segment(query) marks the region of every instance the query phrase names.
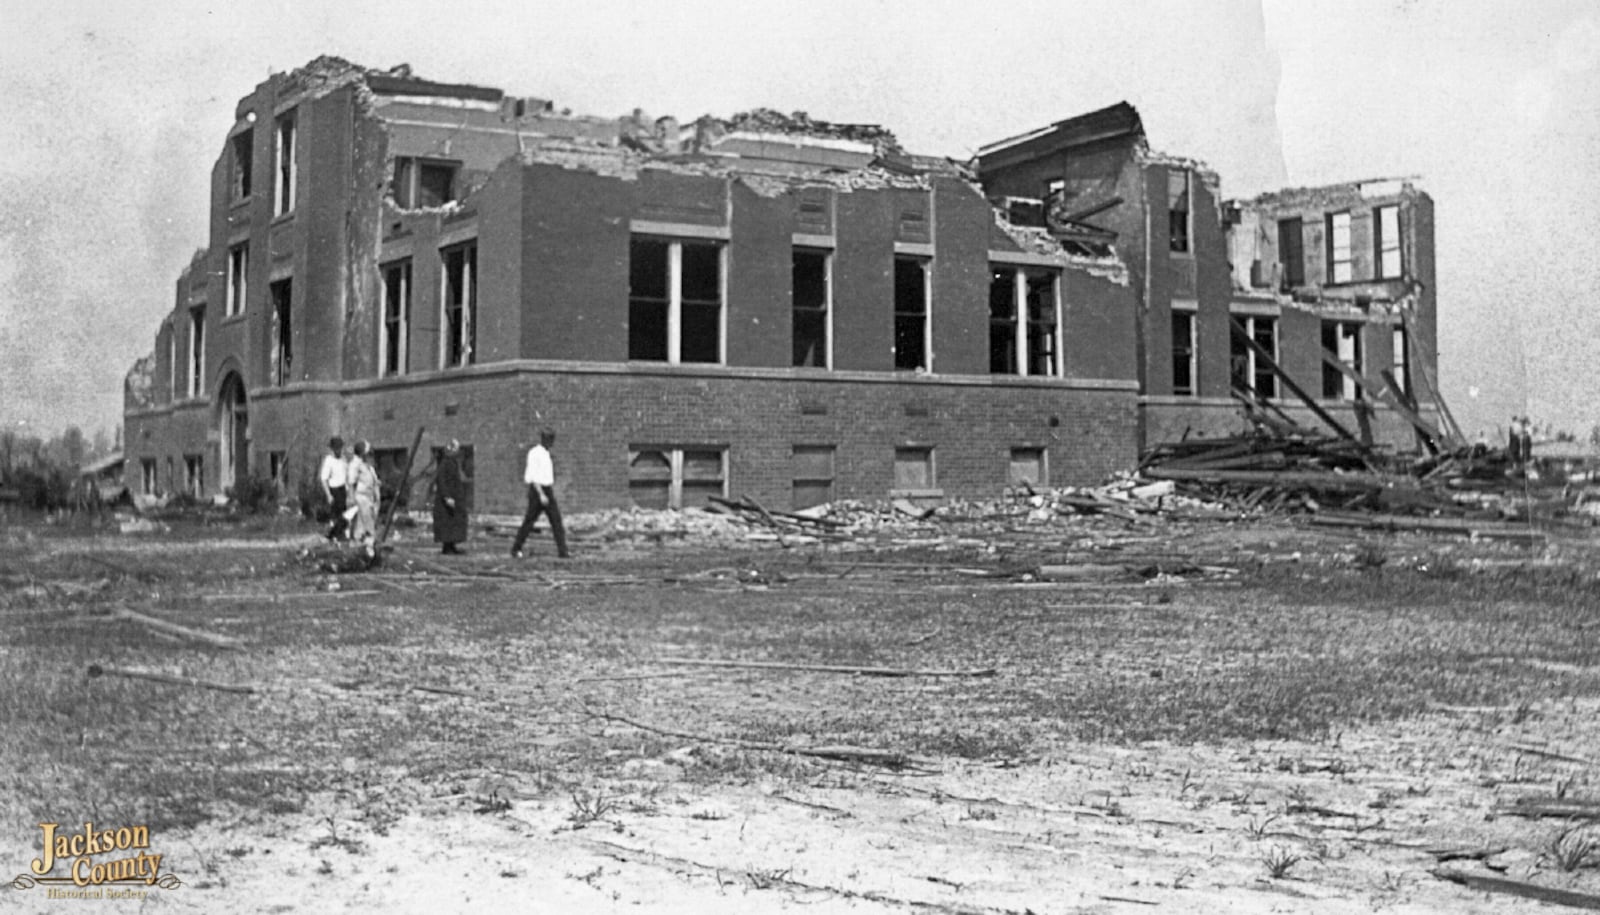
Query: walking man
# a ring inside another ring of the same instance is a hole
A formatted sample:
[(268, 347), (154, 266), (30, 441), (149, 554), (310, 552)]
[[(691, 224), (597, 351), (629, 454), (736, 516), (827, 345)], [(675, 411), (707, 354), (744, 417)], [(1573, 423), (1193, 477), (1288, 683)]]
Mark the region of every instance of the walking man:
[(333, 436), (329, 442), (330, 453), (325, 455), (320, 466), (319, 479), (322, 490), (331, 507), (332, 524), (326, 536), (329, 541), (337, 541), (347, 536), (347, 520), (345, 514), (347, 507), (347, 494), (348, 466), (343, 453), (345, 444), (340, 436)]
[(555, 432), (549, 428), (541, 429), (539, 443), (528, 451), (524, 478), (527, 485), (528, 501), (526, 513), (512, 546), (511, 555), (515, 558), (523, 558), (522, 548), (541, 512), (548, 515), (559, 558), (569, 558), (562, 518), (555, 498), (553, 461), (549, 448), (555, 442)]

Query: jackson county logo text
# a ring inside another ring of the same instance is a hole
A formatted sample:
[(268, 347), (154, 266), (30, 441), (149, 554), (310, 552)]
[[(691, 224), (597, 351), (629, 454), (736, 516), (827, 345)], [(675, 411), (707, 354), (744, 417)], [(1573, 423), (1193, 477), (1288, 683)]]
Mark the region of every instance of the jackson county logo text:
[[(163, 854), (150, 853), (150, 835), (148, 826), (128, 826), (112, 829), (97, 829), (92, 822), (85, 822), (81, 831), (70, 834), (61, 831), (59, 823), (39, 823), (41, 855), (30, 863), (31, 874), (20, 874), (11, 881), (12, 888), (23, 890), (47, 884), (47, 895), (52, 898), (144, 898), (146, 890), (126, 888), (128, 884), (174, 889), (184, 884), (176, 875), (159, 873)], [(53, 876), (58, 867), (66, 876)], [(72, 889), (56, 888), (62, 884), (72, 885)]]

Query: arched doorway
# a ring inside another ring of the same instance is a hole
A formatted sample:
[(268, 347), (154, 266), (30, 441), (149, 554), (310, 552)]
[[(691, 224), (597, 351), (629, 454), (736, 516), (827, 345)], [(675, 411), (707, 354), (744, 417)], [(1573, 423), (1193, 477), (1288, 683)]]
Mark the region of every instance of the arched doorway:
[(229, 372), (224, 378), (219, 389), (218, 401), (219, 461), (219, 487), (224, 493), (248, 475), (248, 413), (245, 387), (241, 377), (235, 372)]

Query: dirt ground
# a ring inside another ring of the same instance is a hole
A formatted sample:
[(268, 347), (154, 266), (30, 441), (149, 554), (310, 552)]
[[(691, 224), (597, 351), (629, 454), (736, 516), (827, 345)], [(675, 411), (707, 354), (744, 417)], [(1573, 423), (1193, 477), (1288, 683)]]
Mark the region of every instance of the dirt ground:
[[(1600, 902), (1600, 553), (1589, 539), (1505, 543), (1324, 532), (1285, 520), (1124, 527), (1118, 520), (885, 526), (847, 539), (777, 538), (750, 528), (604, 517), (573, 519), (575, 559), (558, 563), (546, 536), (520, 564), (506, 558), (507, 538), (479, 528), (467, 557), (439, 557), (410, 529), (379, 572), (334, 575), (319, 568), (315, 530), (287, 521), (174, 521), (154, 533), (119, 535), (114, 527), (12, 523), (0, 530), (0, 868), (26, 879), (45, 823), (150, 826), (150, 849), (180, 885), (107, 884), (93, 905), (140, 912), (1034, 912), (1518, 912)], [(48, 897), (50, 885), (18, 879), (0, 893), (21, 911), (71, 911), (89, 901)]]

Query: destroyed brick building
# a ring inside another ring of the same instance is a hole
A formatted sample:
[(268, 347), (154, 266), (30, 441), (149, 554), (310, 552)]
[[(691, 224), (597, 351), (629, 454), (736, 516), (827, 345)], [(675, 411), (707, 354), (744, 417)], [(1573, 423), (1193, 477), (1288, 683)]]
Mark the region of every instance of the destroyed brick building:
[[(681, 124), (671, 118), (577, 116), (544, 101), (321, 58), (294, 72), (271, 76), (241, 101), (212, 175), (210, 239), (178, 279), (174, 306), (126, 388), (127, 483), (136, 492), (224, 493), (247, 475), (303, 480), (330, 434), (371, 439), (385, 475), (395, 474), (416, 429), (465, 444), (479, 510), (517, 510), (523, 452), (543, 425), (560, 430), (560, 482), (569, 506), (685, 506), (715, 495), (748, 494), (770, 506), (799, 507), (839, 498), (990, 495), (1019, 479), (1043, 485), (1092, 481), (1132, 463), (1152, 435), (1238, 428), (1226, 317), (1272, 310), (1284, 326), (1272, 345), (1321, 392), (1316, 355), (1318, 320), (1361, 324), (1359, 360), (1387, 359), (1391, 342), (1375, 329), (1409, 308), (1432, 329), (1431, 244), (1423, 196), (1407, 188), (1399, 196), (1401, 282), (1237, 285), (1228, 262), (1252, 213), (1254, 232), (1290, 209), (1343, 200), (1336, 193), (1293, 192), (1236, 205), (1219, 201), (1216, 176), (1197, 164), (1149, 153), (1136, 112), (1123, 104), (984, 150), (974, 166), (907, 152), (886, 129), (760, 111)], [(1394, 218), (1357, 212), (1354, 192), (1339, 254), (1369, 238), (1374, 249), (1347, 267), (1387, 267)], [(1187, 386), (1171, 333), (1190, 315)], [(1308, 246), (1320, 244), (1322, 224), (1303, 216)], [(1432, 362), (1431, 346), (1408, 349), (1413, 364)], [(1257, 246), (1254, 260), (1277, 265), (1276, 248)], [(1396, 428), (1380, 408), (1367, 417), (1382, 431)]]

